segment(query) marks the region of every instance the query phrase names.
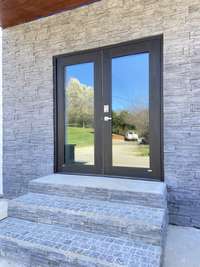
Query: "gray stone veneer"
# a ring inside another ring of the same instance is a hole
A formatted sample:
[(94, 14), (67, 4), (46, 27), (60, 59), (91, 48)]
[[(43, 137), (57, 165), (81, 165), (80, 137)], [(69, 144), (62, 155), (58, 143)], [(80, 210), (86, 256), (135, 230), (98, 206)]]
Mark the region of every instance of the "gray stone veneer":
[(7, 196), (12, 197), (27, 192), (28, 181), (39, 176), (45, 175), (53, 172), (53, 93), (52, 56), (64, 53), (98, 47), (155, 35), (163, 34), (164, 40), (164, 79), (163, 83), (164, 111), (164, 157), (165, 179), (168, 186), (171, 222), (186, 225), (200, 226), (200, 106), (200, 0), (102, 0), (102, 1), (83, 7), (29, 23), (3, 30), (3, 94), (4, 100), (3, 104), (4, 112), (4, 191)]

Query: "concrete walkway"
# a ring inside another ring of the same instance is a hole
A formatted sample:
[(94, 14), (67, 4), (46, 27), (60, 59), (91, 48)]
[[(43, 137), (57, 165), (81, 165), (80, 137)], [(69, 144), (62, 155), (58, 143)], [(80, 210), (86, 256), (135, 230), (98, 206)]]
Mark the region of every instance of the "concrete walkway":
[(169, 225), (168, 235), (166, 249), (165, 254), (164, 267), (200, 267), (200, 230), (194, 228), (184, 227), (173, 226)]

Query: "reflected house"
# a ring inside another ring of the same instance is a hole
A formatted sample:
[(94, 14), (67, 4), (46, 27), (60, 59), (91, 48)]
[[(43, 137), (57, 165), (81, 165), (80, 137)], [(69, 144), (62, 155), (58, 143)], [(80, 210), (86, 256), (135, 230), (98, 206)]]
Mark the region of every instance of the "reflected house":
[(200, 140), (199, 113), (200, 63), (199, 57), (200, 37), (200, 1), (184, 0), (180, 1), (106, 0), (49, 0), (37, 1), (5, 0), (0, 2), (0, 87), (1, 91), (0, 106), (0, 198), (9, 199), (9, 216), (0, 221), (0, 261), (6, 262), (4, 266), (19, 267), (61, 267), (65, 266), (88, 267), (98, 266), (105, 267), (162, 266), (168, 223), (200, 228), (200, 157), (199, 148)]

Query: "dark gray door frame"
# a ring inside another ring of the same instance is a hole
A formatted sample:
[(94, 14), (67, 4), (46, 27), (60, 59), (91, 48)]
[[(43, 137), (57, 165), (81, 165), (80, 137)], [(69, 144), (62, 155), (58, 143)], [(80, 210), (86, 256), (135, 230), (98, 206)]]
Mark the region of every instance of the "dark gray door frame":
[[(54, 110), (55, 154), (55, 172), (70, 173), (97, 174), (110, 176), (131, 177), (142, 179), (163, 180), (163, 169), (162, 126), (162, 35), (154, 37), (97, 49), (56, 56), (53, 58), (54, 70)], [(150, 55), (150, 89), (149, 93), (150, 101), (150, 105), (149, 109), (150, 115), (150, 163), (151, 173), (148, 169), (142, 168), (112, 167), (112, 126), (111, 122), (104, 123), (103, 119), (104, 115), (103, 110), (103, 104), (109, 104), (111, 108), (112, 91), (111, 93), (111, 62), (112, 58), (128, 55), (148, 52)], [(64, 96), (64, 67), (68, 65), (79, 64), (89, 62), (94, 62), (95, 112), (95, 166), (80, 166), (66, 165), (64, 162), (64, 150), (65, 134), (64, 123), (65, 119)]]

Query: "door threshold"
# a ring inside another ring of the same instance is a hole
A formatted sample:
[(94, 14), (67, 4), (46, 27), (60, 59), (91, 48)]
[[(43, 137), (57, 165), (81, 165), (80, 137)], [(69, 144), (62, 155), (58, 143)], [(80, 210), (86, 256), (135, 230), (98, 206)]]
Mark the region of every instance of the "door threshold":
[(162, 179), (154, 178), (138, 177), (122, 176), (113, 175), (97, 173), (96, 174), (92, 173), (83, 173), (67, 172), (55, 172), (55, 174), (68, 175), (78, 176), (89, 177), (100, 177), (110, 179), (108, 178), (114, 179), (112, 178), (126, 180), (142, 181), (159, 182), (164, 182), (164, 180)]

